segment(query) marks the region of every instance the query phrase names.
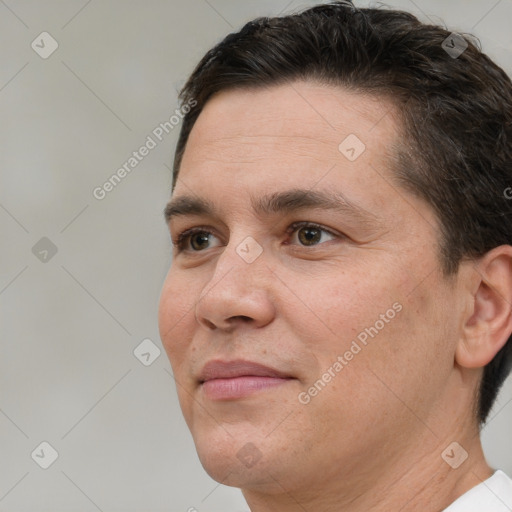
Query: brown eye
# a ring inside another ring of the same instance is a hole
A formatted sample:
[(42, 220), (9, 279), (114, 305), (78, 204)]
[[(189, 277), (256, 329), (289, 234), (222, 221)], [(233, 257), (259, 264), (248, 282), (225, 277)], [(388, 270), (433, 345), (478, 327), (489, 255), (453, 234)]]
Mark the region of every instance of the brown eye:
[[(186, 251), (189, 252), (201, 252), (209, 247), (212, 242), (212, 239), (218, 239), (212, 232), (204, 228), (198, 227), (189, 229), (179, 234), (175, 240), (173, 240), (173, 245), (177, 248), (178, 252)], [(219, 241), (216, 245), (219, 245)]]
[(302, 244), (307, 245), (314, 244), (319, 242), (321, 238), (321, 230), (313, 227), (303, 227), (298, 230), (298, 239)]
[(199, 251), (207, 247), (209, 239), (209, 234), (205, 232), (198, 232), (200, 233), (195, 233), (191, 235), (190, 236), (190, 244), (191, 248), (195, 251)]
[[(331, 240), (337, 238), (337, 235), (318, 225), (306, 222), (296, 223), (290, 227), (290, 231), (297, 233), (296, 237), (300, 245), (306, 246), (306, 247), (318, 245), (319, 243)], [(325, 235), (329, 236), (325, 241)], [(296, 236), (292, 236), (292, 240), (294, 240)]]

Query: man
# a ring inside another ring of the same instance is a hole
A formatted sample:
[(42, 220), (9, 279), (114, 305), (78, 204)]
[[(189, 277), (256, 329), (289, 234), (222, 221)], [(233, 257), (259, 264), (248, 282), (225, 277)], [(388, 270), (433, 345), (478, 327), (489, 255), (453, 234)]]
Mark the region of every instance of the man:
[(172, 199), (165, 211), (174, 245), (173, 261), (162, 292), (159, 316), (160, 333), (174, 372), (180, 403), (204, 468), (216, 481), (241, 488), (252, 511), (399, 511), (499, 512), (512, 510), (512, 481), (501, 471), (488, 467), (478, 433), (512, 364), (512, 296), (512, 203), (503, 192), (512, 182), (512, 85), (506, 74), (466, 39), (436, 26), (426, 26), (408, 13), (377, 9), (357, 9), (346, 1), (314, 7), (297, 15), (253, 21), (206, 53), (180, 94), (184, 104), (195, 104), (185, 117), (176, 151)]

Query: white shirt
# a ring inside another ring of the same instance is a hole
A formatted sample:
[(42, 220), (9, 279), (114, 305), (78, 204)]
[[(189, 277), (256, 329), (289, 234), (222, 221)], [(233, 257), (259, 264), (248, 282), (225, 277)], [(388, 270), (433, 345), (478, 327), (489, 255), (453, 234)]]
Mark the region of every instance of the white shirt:
[(447, 508), (442, 512), (512, 512), (512, 481), (502, 470), (497, 470), (491, 477), (471, 489), (461, 496)]

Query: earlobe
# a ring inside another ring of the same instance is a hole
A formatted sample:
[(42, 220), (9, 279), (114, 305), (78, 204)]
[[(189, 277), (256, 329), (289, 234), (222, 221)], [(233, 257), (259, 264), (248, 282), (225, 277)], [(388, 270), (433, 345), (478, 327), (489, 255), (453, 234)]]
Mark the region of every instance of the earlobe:
[(487, 253), (473, 268), (473, 277), (476, 290), (472, 294), (473, 306), (464, 321), (462, 335), (456, 347), (455, 360), (460, 366), (468, 368), (477, 368), (486, 366), (506, 343), (512, 331), (512, 246), (504, 245), (495, 248)]

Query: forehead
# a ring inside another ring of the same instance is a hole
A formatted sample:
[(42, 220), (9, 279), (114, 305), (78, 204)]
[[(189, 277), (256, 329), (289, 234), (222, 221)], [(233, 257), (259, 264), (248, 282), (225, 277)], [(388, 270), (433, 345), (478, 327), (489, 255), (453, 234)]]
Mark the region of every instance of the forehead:
[[(405, 239), (430, 240), (430, 245), (438, 239), (439, 223), (435, 212), (425, 200), (405, 189), (395, 178), (396, 155), (401, 143), (401, 130), (396, 109), (390, 100), (311, 83), (294, 83), (265, 89), (228, 91), (219, 94), (208, 103), (191, 131), (172, 198), (166, 210), (166, 220), (184, 218), (188, 215), (214, 218), (233, 228), (261, 220), (265, 226), (273, 219), (273, 210), (282, 216), (293, 209), (283, 206), (297, 190), (309, 194), (313, 191), (328, 193), (331, 198), (342, 197), (340, 204), (349, 206), (335, 219), (362, 227), (369, 224), (383, 226), (388, 240), (398, 243)], [(282, 205), (278, 208), (268, 207), (275, 199)], [(197, 200), (210, 207), (199, 209)], [(410, 251), (418, 251), (418, 244), (412, 245)], [(190, 198), (196, 203), (191, 209)], [(261, 211), (270, 212), (259, 216)]]
[[(187, 149), (192, 145), (196, 151), (202, 149), (194, 144), (200, 141), (205, 153), (214, 147), (220, 150), (224, 149), (229, 154), (236, 144), (245, 145), (244, 154), (252, 148), (261, 157), (255, 143), (261, 144), (283, 150), (288, 143), (292, 148), (299, 144), (306, 156), (313, 149), (323, 145), (322, 151), (328, 148), (336, 151), (339, 157), (339, 144), (350, 134), (356, 135), (367, 148), (386, 148), (398, 131), (394, 108), (389, 100), (379, 96), (350, 91), (340, 87), (322, 85), (311, 82), (296, 82), (267, 88), (228, 90), (217, 94), (207, 102), (191, 132)], [(283, 143), (277, 145), (276, 137)]]
[(291, 184), (310, 189), (316, 186), (350, 191), (352, 198), (357, 202), (369, 195), (370, 188), (377, 186), (380, 190), (371, 201), (377, 206), (385, 200), (381, 175), (389, 174), (388, 156), (397, 140), (397, 128), (394, 109), (390, 101), (376, 96), (348, 91), (339, 87), (329, 86), (308, 82), (295, 82), (266, 88), (230, 90), (219, 93), (208, 101), (192, 129), (183, 157), (174, 196), (194, 194), (212, 198), (213, 190), (218, 201), (242, 197), (245, 191), (253, 191), (252, 196), (289, 188)]

